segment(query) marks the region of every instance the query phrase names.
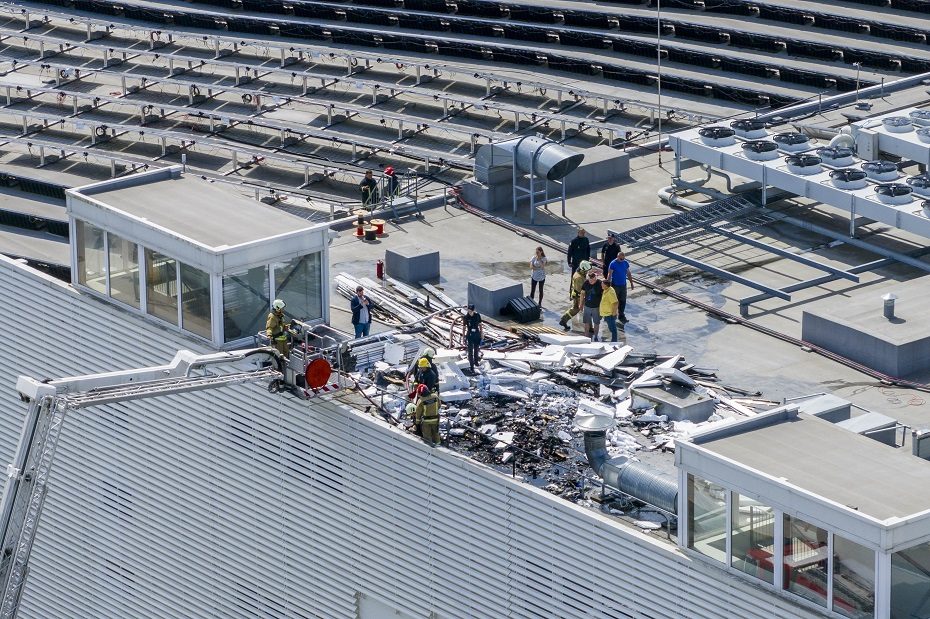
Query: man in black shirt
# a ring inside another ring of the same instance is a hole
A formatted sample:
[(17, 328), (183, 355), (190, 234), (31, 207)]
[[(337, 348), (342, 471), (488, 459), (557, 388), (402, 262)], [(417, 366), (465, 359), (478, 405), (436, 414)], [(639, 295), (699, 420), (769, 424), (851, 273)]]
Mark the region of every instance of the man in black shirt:
[(582, 292), (584, 300), (583, 317), (583, 322), (585, 330), (585, 335), (591, 337), (596, 341), (599, 330), (600, 320), (599, 308), (602, 292), (602, 287), (598, 280), (597, 275), (593, 269), (588, 271), (586, 280), (582, 286)]
[(617, 256), (620, 251), (620, 246), (615, 237), (609, 234), (605, 243), (602, 247), (601, 252), (602, 268), (604, 276), (606, 277), (608, 273), (608, 268), (610, 264)]
[(463, 321), (465, 333), (465, 340), (468, 354), (468, 358), (471, 372), (474, 373), (475, 366), (479, 361), (479, 353), (480, 345), (483, 335), (483, 330), (482, 319), (479, 313), (475, 311), (475, 305), (469, 304)]
[(583, 228), (579, 228), (577, 232), (577, 236), (573, 239), (569, 245), (567, 253), (567, 259), (571, 268), (571, 273), (575, 272), (582, 261), (590, 259), (590, 241), (586, 236), (586, 232)]

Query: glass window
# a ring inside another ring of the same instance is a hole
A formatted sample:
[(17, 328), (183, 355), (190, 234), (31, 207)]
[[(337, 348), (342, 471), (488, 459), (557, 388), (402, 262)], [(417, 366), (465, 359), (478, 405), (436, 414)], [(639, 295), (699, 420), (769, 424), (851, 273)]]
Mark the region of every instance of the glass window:
[(136, 308), (140, 308), (140, 279), (138, 255), (138, 245), (134, 243), (108, 232), (110, 283), (110, 296), (114, 299), (132, 306)]
[(253, 335), (264, 329), (267, 315), (270, 310), (269, 285), (269, 275), (267, 266), (261, 266), (237, 273), (224, 276), (223, 283), (224, 341), (228, 342)]
[(171, 323), (177, 325), (178, 299), (177, 272), (177, 264), (176, 260), (152, 250), (145, 248), (146, 273), (147, 313)]
[(784, 588), (800, 596), (825, 607), (827, 603), (828, 553), (827, 531), (796, 517), (784, 515)]
[(688, 481), (688, 543), (689, 547), (709, 557), (725, 563), (726, 559), (726, 537), (727, 531), (726, 508), (726, 491), (723, 487), (689, 474)]
[(733, 493), (731, 503), (731, 561), (734, 568), (756, 577), (770, 584), (774, 584), (774, 533), (775, 515), (773, 509), (737, 493)]
[(194, 267), (180, 263), (182, 318), (182, 328), (207, 339), (212, 339), (210, 289), (210, 275)]
[(95, 291), (106, 294), (106, 262), (104, 238), (104, 231), (100, 228), (80, 220), (76, 220), (77, 248), (77, 268), (78, 282)]
[(275, 288), (275, 295), (286, 302), (286, 313), (290, 316), (303, 320), (312, 320), (322, 318), (322, 298), (321, 253), (315, 253), (305, 256), (299, 257), (284, 263), (278, 263), (274, 265)]
[(915, 547), (897, 552), (892, 555), (891, 578), (891, 619), (908, 619), (921, 618), (930, 616), (930, 542)]
[(833, 543), (833, 610), (841, 615), (855, 619), (871, 619), (874, 615), (875, 581), (875, 552), (856, 543), (834, 534)]

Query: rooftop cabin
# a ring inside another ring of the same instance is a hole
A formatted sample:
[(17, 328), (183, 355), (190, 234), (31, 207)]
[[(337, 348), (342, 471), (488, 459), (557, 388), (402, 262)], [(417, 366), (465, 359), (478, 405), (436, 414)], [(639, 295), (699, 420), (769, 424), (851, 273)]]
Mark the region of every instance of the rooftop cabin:
[(287, 315), (313, 324), (328, 321), (328, 289), (322, 275), (328, 271), (328, 224), (313, 224), (197, 176), (186, 175), (177, 166), (110, 180), (68, 190), (66, 195), (71, 241), (72, 283), (79, 288), (208, 341), (218, 347), (233, 347), (247, 343), (264, 327), (271, 300), (281, 297), (287, 304)]
[(691, 555), (724, 565), (728, 570), (843, 617), (887, 619), (930, 617), (930, 462), (799, 410), (799, 405), (788, 405), (742, 421), (707, 431), (677, 445), (676, 458), (682, 491), (679, 497), (679, 543)]

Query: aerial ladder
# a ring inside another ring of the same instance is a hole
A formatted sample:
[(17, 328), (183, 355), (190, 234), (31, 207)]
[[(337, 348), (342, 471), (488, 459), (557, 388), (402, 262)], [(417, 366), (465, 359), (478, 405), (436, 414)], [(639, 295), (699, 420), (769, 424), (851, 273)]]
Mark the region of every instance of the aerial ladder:
[(20, 599), (28, 573), (30, 555), (46, 495), (49, 476), (59, 438), (68, 411), (115, 403), (187, 392), (215, 389), (248, 382), (267, 381), (271, 392), (291, 387), (296, 374), (288, 370), (287, 360), (272, 348), (265, 347), (200, 355), (180, 350), (168, 365), (42, 381), (22, 375), (17, 379), (17, 389), (21, 397), (29, 406), (14, 460), (7, 468), (8, 479), (0, 501), (0, 578), (0, 619), (15, 619)]

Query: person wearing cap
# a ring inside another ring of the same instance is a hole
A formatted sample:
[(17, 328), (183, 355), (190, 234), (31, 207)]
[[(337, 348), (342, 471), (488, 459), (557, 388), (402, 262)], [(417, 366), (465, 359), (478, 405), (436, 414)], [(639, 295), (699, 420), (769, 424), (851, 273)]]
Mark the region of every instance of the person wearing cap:
[(610, 234), (609, 233), (605, 243), (601, 249), (601, 258), (603, 274), (606, 278), (608, 276), (609, 266), (614, 259), (616, 258), (620, 251), (620, 246), (614, 235)]
[(584, 300), (583, 315), (583, 320), (585, 331), (585, 335), (591, 337), (593, 341), (597, 341), (600, 324), (600, 315), (599, 311), (602, 294), (602, 286), (598, 281), (597, 273), (592, 269), (586, 273), (586, 280), (582, 287), (582, 292)]
[(265, 333), (274, 348), (283, 355), (287, 357), (289, 353), (289, 346), (287, 334), (287, 326), (284, 315), (284, 310), (286, 303), (281, 299), (275, 299), (272, 303), (272, 311), (267, 315)]
[(463, 322), (465, 333), (465, 339), (470, 367), (470, 371), (474, 374), (475, 368), (479, 361), (480, 351), (480, 344), (483, 337), (483, 327), (481, 315), (475, 309), (474, 304), (469, 304)]
[(377, 181), (374, 180), (372, 171), (368, 170), (359, 185), (361, 193), (363, 205), (368, 206), (378, 201), (378, 196)]
[(355, 338), (367, 337), (370, 331), (371, 317), (370, 309), (371, 307), (370, 299), (364, 294), (364, 287), (358, 286), (356, 290), (356, 294), (352, 299), (350, 303), (350, 308), (352, 312), (352, 323), (355, 329)]
[(421, 385), (418, 390), (419, 397), (414, 410), (414, 417), (415, 425), (419, 427), (420, 434), (425, 442), (431, 446), (435, 446), (440, 443), (439, 426), (440, 414), (439, 416), (440, 400), (438, 394), (432, 391), (428, 391), (425, 385)]
[(583, 304), (582, 287), (586, 280), (586, 274), (591, 268), (590, 261), (584, 260), (580, 263), (578, 268), (572, 276), (570, 294), (571, 306), (562, 316), (559, 323), (566, 331), (570, 331), (569, 321), (582, 310)]
[(399, 181), (395, 173), (394, 167), (389, 165), (384, 170), (384, 174), (386, 178), (387, 192), (388, 196), (392, 196), (396, 195), (399, 185)]
[(580, 264), (584, 260), (590, 260), (590, 241), (586, 236), (586, 232), (584, 228), (577, 229), (577, 236), (571, 242), (568, 247), (567, 254), (567, 258), (572, 272), (576, 271)]

